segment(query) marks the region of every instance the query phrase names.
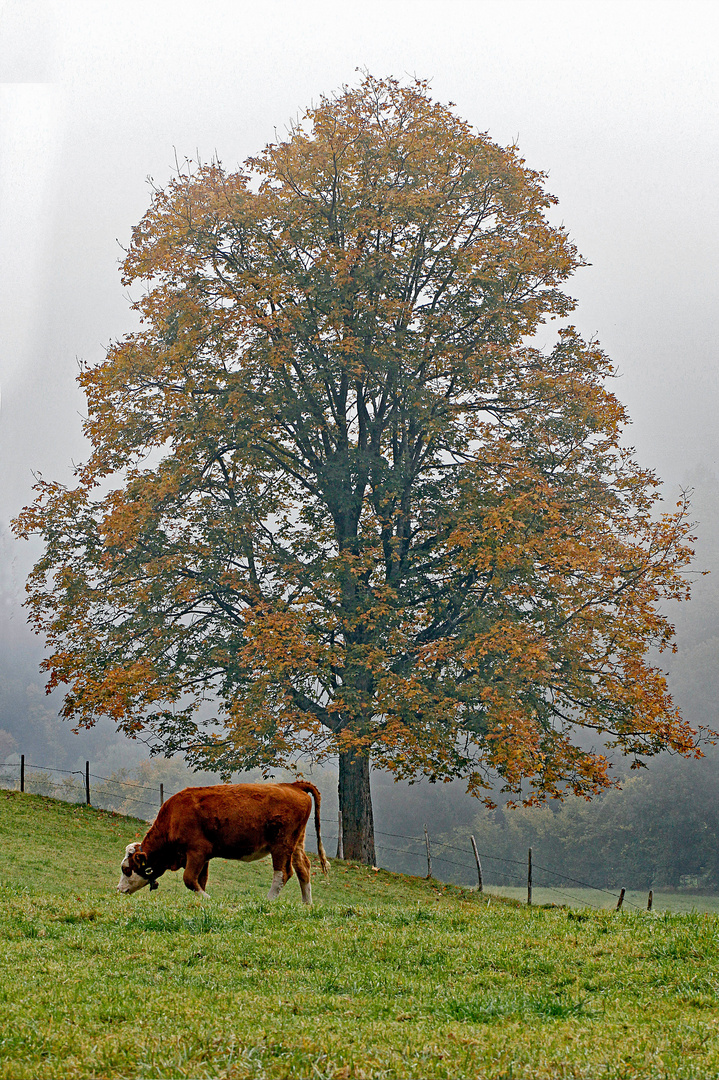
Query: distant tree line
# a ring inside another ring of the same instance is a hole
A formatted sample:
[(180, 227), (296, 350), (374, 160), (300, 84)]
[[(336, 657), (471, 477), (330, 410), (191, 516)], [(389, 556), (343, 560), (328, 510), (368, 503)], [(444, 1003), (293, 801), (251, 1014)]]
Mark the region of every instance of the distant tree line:
[[(711, 890), (719, 888), (719, 773), (715, 751), (706, 761), (690, 763), (667, 758), (648, 773), (628, 777), (621, 790), (611, 791), (590, 803), (575, 799), (548, 807), (522, 808), (479, 815), (471, 827), (480, 850), (495, 858), (484, 862), (487, 881), (500, 885), (521, 885), (526, 879), (525, 863), (527, 848), (532, 846), (534, 862), (578, 878), (593, 886), (616, 888), (694, 887)], [(536, 880), (543, 885), (553, 883), (540, 873)]]

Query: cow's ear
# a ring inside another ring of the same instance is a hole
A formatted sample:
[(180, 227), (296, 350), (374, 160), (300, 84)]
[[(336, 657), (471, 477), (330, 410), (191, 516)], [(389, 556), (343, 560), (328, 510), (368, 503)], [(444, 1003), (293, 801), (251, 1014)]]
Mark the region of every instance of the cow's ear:
[(135, 870), (142, 876), (147, 864), (147, 858), (144, 852), (140, 851), (135, 851), (131, 860), (133, 861)]

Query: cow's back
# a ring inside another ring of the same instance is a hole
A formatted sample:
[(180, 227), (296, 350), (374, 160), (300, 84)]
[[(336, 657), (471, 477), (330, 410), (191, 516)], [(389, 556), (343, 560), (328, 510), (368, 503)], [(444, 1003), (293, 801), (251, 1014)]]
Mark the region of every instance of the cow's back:
[(207, 845), (211, 847), (213, 856), (235, 859), (247, 858), (261, 851), (269, 851), (279, 837), (302, 834), (311, 811), (312, 801), (306, 792), (290, 784), (238, 784), (186, 788), (174, 795), (163, 804), (154, 826), (169, 845), (181, 851)]

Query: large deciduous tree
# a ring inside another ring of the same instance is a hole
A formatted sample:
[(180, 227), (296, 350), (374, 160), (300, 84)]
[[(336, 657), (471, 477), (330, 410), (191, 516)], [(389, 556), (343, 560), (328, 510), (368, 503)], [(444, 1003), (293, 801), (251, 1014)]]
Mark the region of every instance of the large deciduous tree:
[[(430, 98), (427, 85), (365, 77), (360, 85), (325, 100), (239, 172), (228, 173), (217, 163), (182, 167), (134, 230), (122, 280), (136, 289), (140, 328), (110, 348), (104, 363), (82, 370), (92, 451), (70, 488), (40, 480), (36, 502), (16, 522), (19, 534), (40, 533), (46, 548), (28, 583), (31, 618), (48, 639), (49, 686), (67, 685), (63, 716), (90, 727), (102, 713), (165, 753), (183, 752), (194, 765), (222, 771), (293, 764), (301, 754), (337, 758), (346, 857), (374, 861), (370, 764), (400, 777), (466, 778), (470, 791), (482, 795), (491, 775), (529, 801), (570, 792), (590, 796), (609, 783), (605, 757), (577, 734), (583, 727), (637, 759), (665, 748), (694, 753), (696, 735), (680, 718), (647, 649), (671, 645), (673, 629), (659, 609), (662, 599), (686, 595), (687, 529), (684, 512), (656, 514), (657, 482), (621, 445), (625, 410), (605, 386), (613, 368), (600, 349), (563, 324), (574, 304), (561, 287), (581, 261), (563, 229), (548, 224), (544, 177)], [(536, 330), (556, 316), (562, 329), (544, 334), (555, 344), (537, 347)]]

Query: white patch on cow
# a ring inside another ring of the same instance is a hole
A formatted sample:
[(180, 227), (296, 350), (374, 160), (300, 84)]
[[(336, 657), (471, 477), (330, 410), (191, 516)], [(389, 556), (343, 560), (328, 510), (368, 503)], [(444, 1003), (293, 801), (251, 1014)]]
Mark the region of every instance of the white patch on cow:
[(312, 903), (312, 895), (311, 884), (308, 880), (306, 883), (300, 880), (300, 884), (302, 895), (302, 899), (304, 904), (311, 905)]
[(267, 897), (272, 900), (277, 898), (284, 884), (283, 875), (282, 871), (276, 870), (273, 874), (272, 884)]
[(135, 842), (127, 845), (124, 858), (121, 864), (121, 877), (117, 887), (117, 891), (124, 894), (131, 894), (138, 891), (143, 887), (149, 884), (149, 880), (133, 872), (128, 875), (124, 871), (129, 870), (129, 855), (141, 847), (140, 842)]
[(149, 885), (149, 880), (140, 876), (133, 872), (129, 877), (123, 873), (117, 886), (117, 892), (122, 893), (131, 894), (138, 891), (145, 886)]

